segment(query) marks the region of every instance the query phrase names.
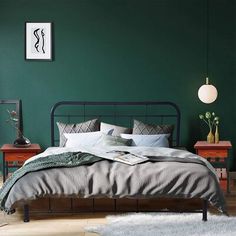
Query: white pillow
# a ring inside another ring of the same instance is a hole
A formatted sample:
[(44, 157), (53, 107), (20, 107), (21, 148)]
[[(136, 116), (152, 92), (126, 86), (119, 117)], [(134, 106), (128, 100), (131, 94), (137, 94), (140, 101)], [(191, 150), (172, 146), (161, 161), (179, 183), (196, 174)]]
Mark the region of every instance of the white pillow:
[(92, 147), (98, 145), (102, 143), (102, 137), (103, 133), (99, 131), (95, 132), (77, 133), (64, 133), (64, 137), (65, 136), (67, 140), (65, 146), (66, 147), (73, 147), (84, 146), (88, 146)]
[(169, 144), (168, 137), (171, 135), (169, 134), (148, 135), (144, 135), (126, 134), (121, 134), (121, 137), (127, 139), (132, 139), (132, 142), (131, 146), (137, 146), (154, 147), (169, 147)]
[(129, 128), (124, 127), (110, 124), (102, 122), (101, 121), (100, 127), (100, 131), (106, 134), (109, 134), (113, 136), (120, 136), (121, 132), (122, 133), (128, 134), (131, 133), (131, 129)]

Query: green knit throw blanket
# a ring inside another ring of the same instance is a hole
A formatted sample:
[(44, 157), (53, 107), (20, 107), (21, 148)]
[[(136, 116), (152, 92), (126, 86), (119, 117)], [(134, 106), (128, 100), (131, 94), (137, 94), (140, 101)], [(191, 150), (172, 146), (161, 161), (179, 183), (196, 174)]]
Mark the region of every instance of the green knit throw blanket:
[(91, 164), (99, 161), (103, 159), (99, 157), (88, 153), (76, 152), (67, 152), (61, 154), (51, 155), (44, 157), (39, 158), (32, 161), (23, 166), (13, 173), (5, 182), (0, 190), (0, 209), (10, 213), (10, 210), (5, 208), (5, 202), (9, 193), (11, 189), (18, 179), (30, 172), (32, 172), (45, 169), (57, 167), (73, 167), (82, 165)]

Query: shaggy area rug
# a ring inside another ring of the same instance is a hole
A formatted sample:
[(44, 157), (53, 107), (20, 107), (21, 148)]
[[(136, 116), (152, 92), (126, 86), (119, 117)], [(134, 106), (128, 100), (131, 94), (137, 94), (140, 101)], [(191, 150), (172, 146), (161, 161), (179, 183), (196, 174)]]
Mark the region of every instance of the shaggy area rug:
[(86, 228), (87, 231), (97, 233), (103, 236), (170, 236), (229, 236), (236, 236), (236, 217), (232, 217), (212, 215), (208, 214), (208, 221), (203, 223), (202, 219), (202, 214), (194, 213), (190, 214), (160, 213), (131, 213), (129, 214), (119, 215), (107, 217), (107, 224), (103, 225), (97, 225), (91, 226)]

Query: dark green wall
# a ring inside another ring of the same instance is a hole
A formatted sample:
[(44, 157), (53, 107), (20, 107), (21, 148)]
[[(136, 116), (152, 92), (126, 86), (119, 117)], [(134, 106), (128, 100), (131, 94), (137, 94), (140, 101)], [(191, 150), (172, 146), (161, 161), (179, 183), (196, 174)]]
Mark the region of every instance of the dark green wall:
[[(234, 5), (235, 0), (210, 0), (210, 30), (209, 65), (209, 75), (212, 82), (218, 88), (219, 96), (216, 102), (210, 105), (206, 105), (200, 102), (197, 96), (197, 90), (205, 81), (206, 39), (206, 0), (132, 0), (59, 0), (55, 1), (43, 0), (0, 0), (0, 99), (22, 99), (23, 105), (24, 133), (33, 142), (39, 142), (44, 148), (50, 144), (49, 121), (49, 113), (51, 105), (60, 100), (113, 100), (117, 101), (146, 100), (168, 100), (176, 102), (180, 106), (182, 113), (182, 144), (191, 148), (196, 140), (205, 138), (208, 129), (198, 120), (198, 114), (207, 110), (214, 111), (221, 117), (221, 124), (220, 129), (221, 139), (231, 140), (236, 145), (236, 133), (233, 128), (236, 120), (235, 107), (235, 98), (236, 86), (234, 74), (235, 47), (234, 34), (235, 30)], [(24, 61), (24, 21), (52, 21), (54, 25), (54, 60), (49, 62)], [(4, 143), (14, 139), (13, 135), (9, 137), (10, 128), (5, 125), (1, 129), (0, 142)]]

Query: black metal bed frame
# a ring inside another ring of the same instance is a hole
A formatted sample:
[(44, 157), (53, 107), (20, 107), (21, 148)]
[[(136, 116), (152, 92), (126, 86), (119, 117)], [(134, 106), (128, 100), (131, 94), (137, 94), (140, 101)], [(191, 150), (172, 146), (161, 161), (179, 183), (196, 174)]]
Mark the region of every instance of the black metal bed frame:
[[(175, 119), (175, 127), (176, 131), (173, 140), (176, 144), (174, 146), (178, 147), (180, 143), (180, 121), (181, 115), (179, 107), (175, 103), (167, 101), (156, 101), (134, 102), (112, 102), (76, 101), (62, 101), (57, 103), (52, 107), (50, 115), (51, 129), (51, 146), (55, 146), (58, 141), (55, 137), (55, 118), (60, 119), (58, 118), (64, 117), (62, 118), (67, 118), (69, 123), (71, 117), (75, 118), (77, 117), (81, 118), (85, 121), (88, 117), (90, 118), (95, 117), (93, 118), (98, 118), (102, 119), (104, 117), (114, 118), (115, 122), (119, 118), (126, 118), (130, 119), (130, 125), (132, 120), (135, 118), (142, 118), (146, 119), (151, 117), (154, 118), (160, 118), (162, 125), (165, 118), (170, 118), (170, 117)], [(132, 115), (134, 114), (121, 114), (117, 113), (117, 107), (128, 107), (132, 107), (137, 106), (144, 107), (144, 114)], [(56, 113), (58, 108), (65, 106), (74, 106), (82, 108), (82, 114), (72, 114), (74, 115)], [(103, 106), (111, 108), (111, 113), (99, 114), (86, 114), (86, 108), (92, 106), (101, 107)], [(170, 114), (164, 114), (148, 113), (148, 107), (151, 106), (170, 107), (174, 111), (174, 115), (173, 112)], [(203, 200), (202, 206), (202, 210), (190, 211), (186, 211), (192, 213), (202, 213), (202, 220), (207, 222), (207, 210), (208, 204), (207, 200)], [(24, 222), (29, 222), (29, 209), (28, 205), (24, 205)], [(138, 205), (138, 199), (136, 199), (136, 211), (139, 212)], [(116, 211), (116, 199), (114, 199), (115, 204), (114, 205), (114, 211)], [(93, 205), (93, 213), (94, 211), (94, 203)], [(165, 210), (160, 212), (167, 212)], [(49, 204), (50, 207), (50, 201)]]
[[(113, 118), (115, 122), (120, 118), (126, 118), (130, 120), (128, 124), (132, 124), (134, 117), (142, 119), (153, 118), (160, 118), (162, 124), (165, 118), (175, 118), (175, 122), (176, 134), (173, 140), (175, 142), (175, 146), (179, 146), (180, 142), (180, 120), (181, 116), (179, 107), (175, 103), (166, 101), (164, 102), (155, 101), (135, 102), (98, 102), (89, 101), (91, 102), (85, 101), (62, 101), (57, 103), (52, 107), (50, 116), (51, 122), (51, 146), (55, 146), (55, 143), (59, 141), (55, 137), (55, 117), (59, 118), (62, 117), (67, 117), (69, 122), (71, 117), (75, 118), (76, 117), (83, 118), (85, 121), (87, 117), (92, 118)], [(57, 109), (63, 106), (76, 106), (81, 108), (83, 112), (82, 114), (64, 115), (66, 114), (56, 114)], [(162, 114), (148, 113), (148, 107), (155, 106), (169, 107), (174, 109), (174, 114)], [(120, 114), (116, 111), (118, 107), (143, 107), (144, 109), (142, 114)], [(86, 114), (86, 108), (94, 106), (109, 107), (111, 108), (110, 112), (105, 114)]]

